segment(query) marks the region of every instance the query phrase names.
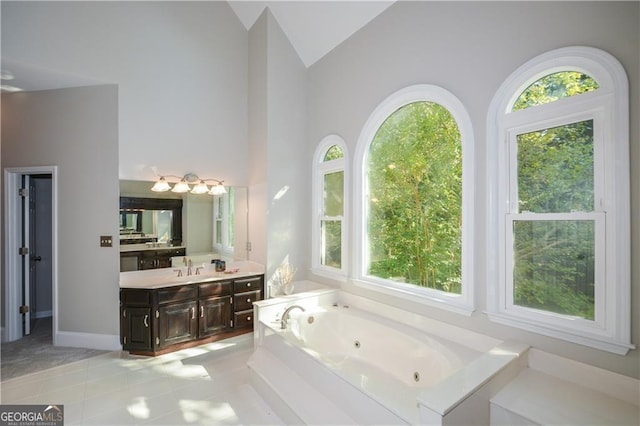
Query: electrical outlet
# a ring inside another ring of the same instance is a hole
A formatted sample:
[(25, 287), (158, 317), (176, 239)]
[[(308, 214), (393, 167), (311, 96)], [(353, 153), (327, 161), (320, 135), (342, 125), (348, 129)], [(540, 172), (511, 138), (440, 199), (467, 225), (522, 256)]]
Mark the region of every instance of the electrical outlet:
[(100, 247), (112, 247), (113, 245), (113, 237), (111, 236), (100, 236)]

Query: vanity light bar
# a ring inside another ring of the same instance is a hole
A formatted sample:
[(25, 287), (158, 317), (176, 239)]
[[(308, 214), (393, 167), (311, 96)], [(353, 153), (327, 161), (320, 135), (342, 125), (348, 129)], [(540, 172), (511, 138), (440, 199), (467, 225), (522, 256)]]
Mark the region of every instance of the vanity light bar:
[[(196, 174), (189, 173), (182, 177), (176, 176), (171, 176), (181, 179), (172, 189), (170, 185), (165, 179), (165, 176), (160, 176), (151, 189), (153, 192), (165, 192), (170, 190), (177, 193), (183, 193), (190, 192), (194, 194), (200, 194), (221, 195), (227, 193), (222, 181), (217, 179), (200, 179)], [(210, 188), (206, 185), (206, 181), (216, 181)], [(200, 181), (191, 190), (189, 184), (197, 181)]]

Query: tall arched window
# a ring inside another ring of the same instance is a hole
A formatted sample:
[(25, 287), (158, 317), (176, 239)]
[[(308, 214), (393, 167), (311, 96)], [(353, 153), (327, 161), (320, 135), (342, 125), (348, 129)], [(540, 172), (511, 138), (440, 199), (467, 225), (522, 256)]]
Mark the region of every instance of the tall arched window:
[(356, 283), (368, 288), (469, 314), (473, 308), (470, 235), (474, 218), (470, 210), (473, 203), (471, 186), (473, 147), (471, 125), (468, 115), (459, 100), (446, 90), (433, 85), (418, 85), (401, 90), (385, 100), (370, 117), (359, 139), (355, 161), (357, 210), (354, 218), (358, 237), (356, 244)]
[(329, 135), (322, 140), (315, 152), (313, 166), (313, 199), (312, 266), (314, 273), (342, 279), (346, 276), (347, 250), (347, 228), (345, 219), (347, 215), (345, 167), (346, 153), (346, 146), (342, 138), (336, 135)]
[(617, 353), (625, 353), (630, 348), (629, 259), (628, 91), (626, 76), (618, 61), (601, 50), (582, 47), (573, 47), (553, 51), (535, 58), (514, 72), (498, 91), (490, 109), (488, 128), (488, 189), (496, 197), (490, 197), (489, 248), (488, 305), (490, 316), (495, 321)]

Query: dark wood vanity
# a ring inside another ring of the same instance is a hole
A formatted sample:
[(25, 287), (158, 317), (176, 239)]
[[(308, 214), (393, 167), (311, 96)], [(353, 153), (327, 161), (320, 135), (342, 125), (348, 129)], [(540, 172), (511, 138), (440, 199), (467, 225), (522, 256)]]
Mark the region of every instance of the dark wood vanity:
[(212, 280), (208, 279), (201, 282), (150, 288), (120, 288), (120, 308), (121, 342), (124, 350), (136, 355), (158, 355), (246, 333), (253, 331), (253, 301), (262, 300), (264, 293), (264, 274)]

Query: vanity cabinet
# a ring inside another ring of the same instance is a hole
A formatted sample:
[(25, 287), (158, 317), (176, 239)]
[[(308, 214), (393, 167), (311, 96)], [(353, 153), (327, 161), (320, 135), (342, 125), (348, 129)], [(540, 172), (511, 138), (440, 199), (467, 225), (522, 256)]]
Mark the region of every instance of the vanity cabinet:
[(262, 299), (264, 278), (261, 274), (248, 277), (149, 289), (138, 289), (120, 288), (120, 301), (121, 341), (124, 350), (140, 355), (156, 355), (252, 331), (253, 319), (253, 302)]
[(161, 248), (132, 251), (121, 251), (120, 256), (120, 271), (125, 272), (139, 270), (144, 270), (171, 267), (171, 257), (186, 255), (186, 249), (182, 247), (180, 248)]
[(234, 316), (233, 323), (236, 328), (240, 329), (242, 328), (253, 327), (253, 301), (261, 300), (263, 291), (263, 276), (256, 276), (235, 280), (234, 283)]

